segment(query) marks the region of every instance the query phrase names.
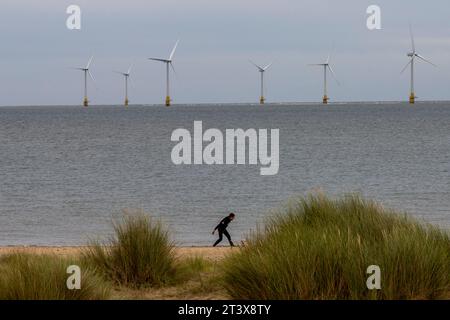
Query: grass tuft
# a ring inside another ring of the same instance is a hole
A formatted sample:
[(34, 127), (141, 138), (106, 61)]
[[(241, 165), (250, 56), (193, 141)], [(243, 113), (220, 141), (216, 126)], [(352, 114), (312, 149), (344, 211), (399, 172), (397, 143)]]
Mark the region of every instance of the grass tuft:
[(83, 254), (84, 260), (107, 278), (120, 285), (135, 287), (148, 286), (159, 287), (172, 282), (175, 276), (175, 268), (174, 245), (170, 242), (168, 232), (162, 227), (161, 223), (141, 214), (125, 216), (121, 222), (114, 224), (115, 236), (111, 239), (109, 243), (103, 244), (96, 242), (92, 243), (89, 247)]
[[(223, 268), (225, 288), (230, 296), (237, 299), (438, 299), (450, 297), (450, 241), (449, 234), (435, 227), (419, 223), (403, 215), (383, 208), (378, 204), (355, 195), (351, 195), (338, 199), (331, 199), (323, 195), (312, 195), (294, 202), (282, 212), (270, 219), (264, 230), (258, 231), (249, 237), (247, 245), (227, 259)], [(366, 272), (369, 265), (378, 265), (381, 269), (381, 290), (368, 290), (366, 282), (369, 276)]]
[[(110, 298), (110, 289), (108, 285), (90, 269), (82, 266), (79, 262), (51, 255), (38, 255), (19, 253), (15, 253), (0, 257), (0, 300), (97, 300)], [(70, 274), (66, 273), (69, 265), (79, 265), (81, 269), (81, 286), (79, 290), (69, 290), (67, 287), (67, 280)]]

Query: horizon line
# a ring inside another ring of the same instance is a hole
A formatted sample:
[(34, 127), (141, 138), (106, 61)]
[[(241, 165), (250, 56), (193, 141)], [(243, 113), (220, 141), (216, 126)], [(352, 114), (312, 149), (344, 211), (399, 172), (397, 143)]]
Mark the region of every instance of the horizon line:
[[(175, 103), (170, 106), (188, 106), (197, 105), (201, 106), (208, 105), (257, 105), (263, 107), (267, 105), (323, 105), (323, 103), (319, 101), (305, 101), (283, 102), (267, 102), (261, 106), (259, 102), (255, 101), (256, 102), (205, 102), (197, 103), (193, 102), (189, 103)], [(368, 100), (364, 101), (360, 100), (351, 100), (349, 101), (339, 101), (329, 102), (328, 105), (357, 104), (409, 104), (409, 102), (405, 100)], [(15, 107), (83, 107), (83, 104), (41, 104), (31, 105), (24, 104), (20, 105), (0, 105), (0, 108)], [(138, 103), (134, 104), (129, 104), (129, 106), (142, 106), (157, 107), (161, 106), (166, 107), (163, 103)], [(450, 103), (450, 100), (423, 100), (415, 102), (418, 104), (425, 103)], [(124, 107), (123, 102), (118, 104), (90, 104), (88, 108), (91, 107), (120, 106)]]

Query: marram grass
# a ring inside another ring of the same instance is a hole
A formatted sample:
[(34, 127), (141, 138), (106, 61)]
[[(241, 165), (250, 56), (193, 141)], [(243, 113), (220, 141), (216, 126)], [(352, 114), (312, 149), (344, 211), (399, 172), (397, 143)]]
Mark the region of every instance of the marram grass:
[(154, 220), (142, 214), (125, 215), (123, 220), (114, 224), (114, 228), (115, 234), (109, 242), (105, 244), (97, 242), (93, 243), (83, 254), (84, 261), (88, 264), (92, 266), (100, 273), (108, 279), (119, 285), (138, 287), (144, 286), (155, 287), (166, 285), (172, 282), (175, 277), (175, 268), (174, 247), (169, 239), (169, 235), (160, 222)]
[[(346, 196), (340, 199), (331, 199), (323, 195), (312, 195), (304, 199), (297, 200), (283, 212), (276, 215), (269, 220), (264, 230), (260, 230), (250, 236), (245, 247), (227, 259), (223, 268), (224, 276), (224, 284), (229, 295), (236, 299), (450, 299), (450, 239), (448, 233), (435, 227), (417, 222), (405, 216), (383, 208), (379, 205), (355, 195)], [(369, 265), (378, 265), (381, 270), (381, 290), (368, 290), (366, 283), (369, 276), (366, 272)]]
[[(80, 264), (79, 261), (73, 261), (53, 255), (42, 255), (18, 253), (14, 253), (0, 257), (0, 300), (96, 300), (109, 298), (110, 294), (110, 287), (90, 269)], [(70, 290), (67, 287), (67, 279), (71, 276), (67, 272), (67, 267), (71, 265), (79, 265), (81, 270), (81, 284), (80, 289)]]

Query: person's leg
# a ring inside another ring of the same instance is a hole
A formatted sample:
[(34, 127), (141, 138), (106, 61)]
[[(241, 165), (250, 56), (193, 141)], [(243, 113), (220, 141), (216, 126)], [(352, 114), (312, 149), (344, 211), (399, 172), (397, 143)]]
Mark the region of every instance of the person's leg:
[(227, 238), (231, 246), (234, 246), (233, 241), (232, 243), (231, 237), (226, 229), (225, 231), (224, 229), (223, 233)]
[(214, 243), (213, 247), (217, 246), (217, 244), (221, 242), (223, 238), (222, 233), (223, 235), (223, 231), (219, 229), (218, 231), (219, 233), (219, 239)]

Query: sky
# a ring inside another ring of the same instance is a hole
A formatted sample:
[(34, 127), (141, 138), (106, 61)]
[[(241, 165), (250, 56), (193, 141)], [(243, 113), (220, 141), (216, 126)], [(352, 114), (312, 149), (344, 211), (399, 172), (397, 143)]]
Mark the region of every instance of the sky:
[[(409, 90), (409, 72), (399, 73), (408, 62), (406, 54), (410, 51), (409, 22), (413, 26), (417, 51), (435, 63), (439, 68), (420, 62), (416, 68), (416, 93), (420, 100), (450, 100), (450, 2), (446, 0), (421, 1), (417, 0), (301, 0), (130, 0), (126, 1), (86, 0), (2, 0), (0, 14), (0, 106), (31, 105), (81, 105), (83, 94), (83, 73), (70, 68), (85, 66), (91, 54), (95, 56), (90, 68), (96, 83), (89, 82), (89, 98), (92, 104), (119, 104), (123, 102), (124, 80), (112, 70), (124, 71), (134, 62), (129, 93), (131, 104), (155, 104), (163, 102), (165, 95), (165, 69), (164, 64), (148, 60), (149, 57), (167, 57), (178, 38), (180, 42), (174, 57), (175, 74), (171, 75), (171, 95), (174, 103), (224, 103), (257, 102), (259, 97), (259, 73), (249, 60), (262, 64), (274, 63), (266, 73), (266, 98), (268, 102), (308, 102), (321, 101), (323, 81), (322, 70), (307, 64), (322, 63), (331, 51), (331, 63), (341, 85), (329, 79), (329, 95), (332, 101), (398, 101), (407, 99)], [(69, 30), (66, 26), (67, 15), (66, 10), (69, 5), (78, 5), (81, 9), (81, 30)], [(370, 5), (378, 5), (381, 9), (381, 30), (368, 30), (366, 9)]]

